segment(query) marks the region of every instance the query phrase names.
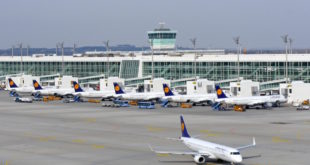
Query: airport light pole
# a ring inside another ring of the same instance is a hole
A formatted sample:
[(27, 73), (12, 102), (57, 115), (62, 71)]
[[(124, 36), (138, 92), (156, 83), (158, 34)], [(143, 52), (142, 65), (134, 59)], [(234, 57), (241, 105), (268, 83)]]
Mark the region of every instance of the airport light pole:
[(21, 43), (18, 45), (20, 49), (20, 55), (21, 59), (20, 64), (20, 71), (22, 75), (23, 73), (23, 44)]
[(12, 52), (11, 56), (13, 59), (15, 46), (13, 45), (11, 49), (11, 54)]
[(290, 38), (288, 39), (289, 43), (290, 54), (293, 54), (292, 44), (293, 42), (293, 40), (294, 39)]
[(59, 44), (61, 48), (62, 54), (62, 77), (64, 74), (64, 42), (62, 42), (60, 43)]
[(286, 60), (285, 63), (285, 73), (286, 85), (288, 82), (288, 43), (289, 41), (287, 33), (286, 35), (285, 35), (281, 37), (285, 45)]
[(196, 38), (194, 38), (190, 39), (190, 40), (193, 46), (194, 52), (194, 70), (195, 82), (197, 79), (197, 67), (195, 66), (197, 66), (196, 62), (197, 58), (196, 49), (196, 40), (197, 42)]
[(107, 75), (109, 75), (107, 77), (111, 76), (110, 75), (110, 68), (109, 55), (110, 49), (109, 44), (109, 40), (102, 42), (104, 43), (106, 48), (107, 62), (108, 71)]
[(239, 36), (232, 39), (234, 40), (234, 41), (237, 46), (237, 68), (238, 72), (237, 70), (238, 76), (238, 82), (240, 82), (240, 56), (239, 58), (241, 50), (240, 49), (240, 37)]
[(56, 57), (58, 55), (58, 51), (59, 43), (57, 43), (56, 46)]
[(30, 45), (27, 45), (27, 56), (29, 56), (29, 51)]
[(75, 50), (77, 46), (78, 45), (74, 43), (73, 48), (73, 56), (75, 54)]
[(153, 81), (154, 77), (154, 59), (153, 55), (154, 57), (153, 44), (153, 39), (150, 39), (149, 43), (150, 43), (151, 52), (152, 66), (152, 70), (151, 68), (152, 74), (151, 78)]

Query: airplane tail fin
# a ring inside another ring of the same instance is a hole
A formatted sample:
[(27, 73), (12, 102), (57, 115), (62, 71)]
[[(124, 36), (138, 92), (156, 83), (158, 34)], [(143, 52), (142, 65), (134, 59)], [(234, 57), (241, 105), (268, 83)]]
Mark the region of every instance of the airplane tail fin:
[(219, 99), (222, 98), (228, 98), (220, 87), (219, 85), (214, 86), (216, 87), (216, 92), (217, 96)]
[(8, 78), (8, 80), (10, 88), (18, 88), (18, 87), (15, 83), (11, 78)]
[(76, 81), (73, 81), (73, 85), (75, 92), (83, 92), (83, 90), (80, 86)]
[(113, 85), (114, 85), (114, 89), (116, 94), (124, 94), (125, 93), (122, 89), (118, 83), (114, 82)]
[(173, 96), (174, 95), (170, 88), (169, 88), (167, 84), (163, 84), (163, 88), (165, 96)]
[(182, 137), (185, 137), (190, 138), (190, 136), (187, 131), (185, 123), (182, 114), (180, 117), (181, 123), (181, 127)]
[(42, 90), (43, 89), (40, 85), (36, 80), (33, 80), (33, 85), (36, 91), (37, 90)]

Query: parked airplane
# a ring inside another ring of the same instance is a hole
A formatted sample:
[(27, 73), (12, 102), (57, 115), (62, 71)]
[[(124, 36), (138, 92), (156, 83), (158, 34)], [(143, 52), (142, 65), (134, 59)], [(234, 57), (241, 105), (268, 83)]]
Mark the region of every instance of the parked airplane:
[(193, 104), (206, 103), (211, 104), (216, 99), (216, 95), (214, 94), (202, 94), (184, 95), (175, 95), (168, 86), (167, 84), (163, 84), (163, 88), (165, 96), (161, 99), (165, 99), (172, 102), (181, 102), (179, 103), (186, 102), (192, 102)]
[(127, 100), (158, 100), (164, 96), (165, 95), (161, 92), (151, 92), (137, 93), (133, 92), (129, 93), (125, 93), (122, 89), (118, 83), (113, 83), (116, 96), (116, 97)]
[(106, 98), (111, 97), (115, 95), (115, 92), (113, 91), (84, 91), (76, 81), (73, 81), (73, 85), (75, 92), (74, 94), (73, 92), (73, 95), (85, 98)]
[(31, 94), (33, 92), (34, 88), (32, 87), (18, 87), (14, 81), (10, 78), (8, 78), (9, 86), (10, 86), (10, 90), (9, 90), (12, 95), (16, 94), (14, 93), (21, 94)]
[(154, 152), (158, 154), (184, 155), (189, 155), (193, 156), (194, 160), (197, 164), (202, 164), (206, 163), (207, 159), (210, 159), (221, 160), (229, 162), (232, 164), (237, 163), (241, 163), (242, 161), (242, 157), (239, 151), (247, 148), (256, 146), (255, 138), (253, 138), (253, 143), (249, 145), (236, 148), (234, 148), (210, 142), (195, 138), (191, 137), (187, 131), (185, 123), (183, 119), (183, 116), (180, 116), (181, 124), (181, 129), (182, 135), (179, 139), (175, 139), (179, 141), (180, 141), (193, 151), (186, 152), (180, 151), (160, 151), (154, 150), (150, 145), (150, 149)]
[(251, 106), (260, 105), (263, 107), (265, 107), (270, 103), (276, 106), (280, 106), (281, 103), (285, 103), (287, 100), (284, 96), (280, 95), (261, 96), (240, 97), (232, 97), (228, 98), (222, 90), (219, 85), (216, 85), (216, 92), (218, 99), (215, 101), (218, 102), (223, 103), (223, 102), (227, 104), (234, 105)]
[(36, 95), (34, 96), (45, 96), (52, 95), (64, 97), (68, 97), (73, 96), (74, 90), (73, 88), (58, 88), (52, 87), (42, 88), (40, 84), (35, 80), (33, 80), (33, 85), (35, 90), (32, 92)]

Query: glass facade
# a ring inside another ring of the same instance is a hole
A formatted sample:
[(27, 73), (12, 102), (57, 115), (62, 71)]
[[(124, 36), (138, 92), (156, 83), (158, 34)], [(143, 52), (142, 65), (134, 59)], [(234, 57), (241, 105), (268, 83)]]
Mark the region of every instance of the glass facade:
[[(102, 74), (108, 75), (108, 67), (107, 62), (89, 62), (79, 61), (77, 62), (65, 62), (64, 65), (64, 75), (71, 75), (75, 77), (79, 77), (96, 76)], [(26, 74), (30, 74), (36, 76), (50, 75), (53, 74), (62, 73), (62, 63), (60, 62), (44, 62), (46, 61), (38, 62), (32, 62), (24, 61), (23, 64), (23, 72)], [(20, 73), (21, 69), (20, 68), (20, 62), (10, 62), (12, 61), (6, 62), (0, 61), (0, 75), (16, 74)], [(120, 68), (120, 62), (110, 62), (110, 69), (109, 74), (111, 77), (114, 76), (118, 77), (119, 76)]]
[[(250, 79), (254, 81), (263, 82), (282, 79), (285, 78), (285, 62), (240, 62), (240, 77), (243, 77), (245, 79)], [(237, 78), (238, 75), (237, 62), (197, 62), (196, 73), (200, 78), (205, 78), (216, 81), (221, 80)], [(177, 79), (194, 77), (194, 62), (187, 62), (184, 61), (180, 62), (154, 62), (154, 77), (161, 77), (172, 80)], [(292, 80), (302, 80), (306, 82), (310, 82), (310, 72), (309, 68), (310, 62), (288, 62), (288, 77)], [(143, 62), (143, 76), (151, 75), (152, 71), (152, 62)]]

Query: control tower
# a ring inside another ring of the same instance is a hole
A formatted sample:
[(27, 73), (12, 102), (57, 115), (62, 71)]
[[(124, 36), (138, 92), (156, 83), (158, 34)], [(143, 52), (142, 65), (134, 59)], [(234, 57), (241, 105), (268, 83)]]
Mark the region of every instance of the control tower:
[(176, 47), (176, 37), (177, 31), (174, 31), (164, 27), (165, 23), (160, 23), (160, 27), (153, 30), (154, 31), (149, 31), (147, 32), (149, 41), (151, 48), (156, 51), (165, 50), (174, 50)]

